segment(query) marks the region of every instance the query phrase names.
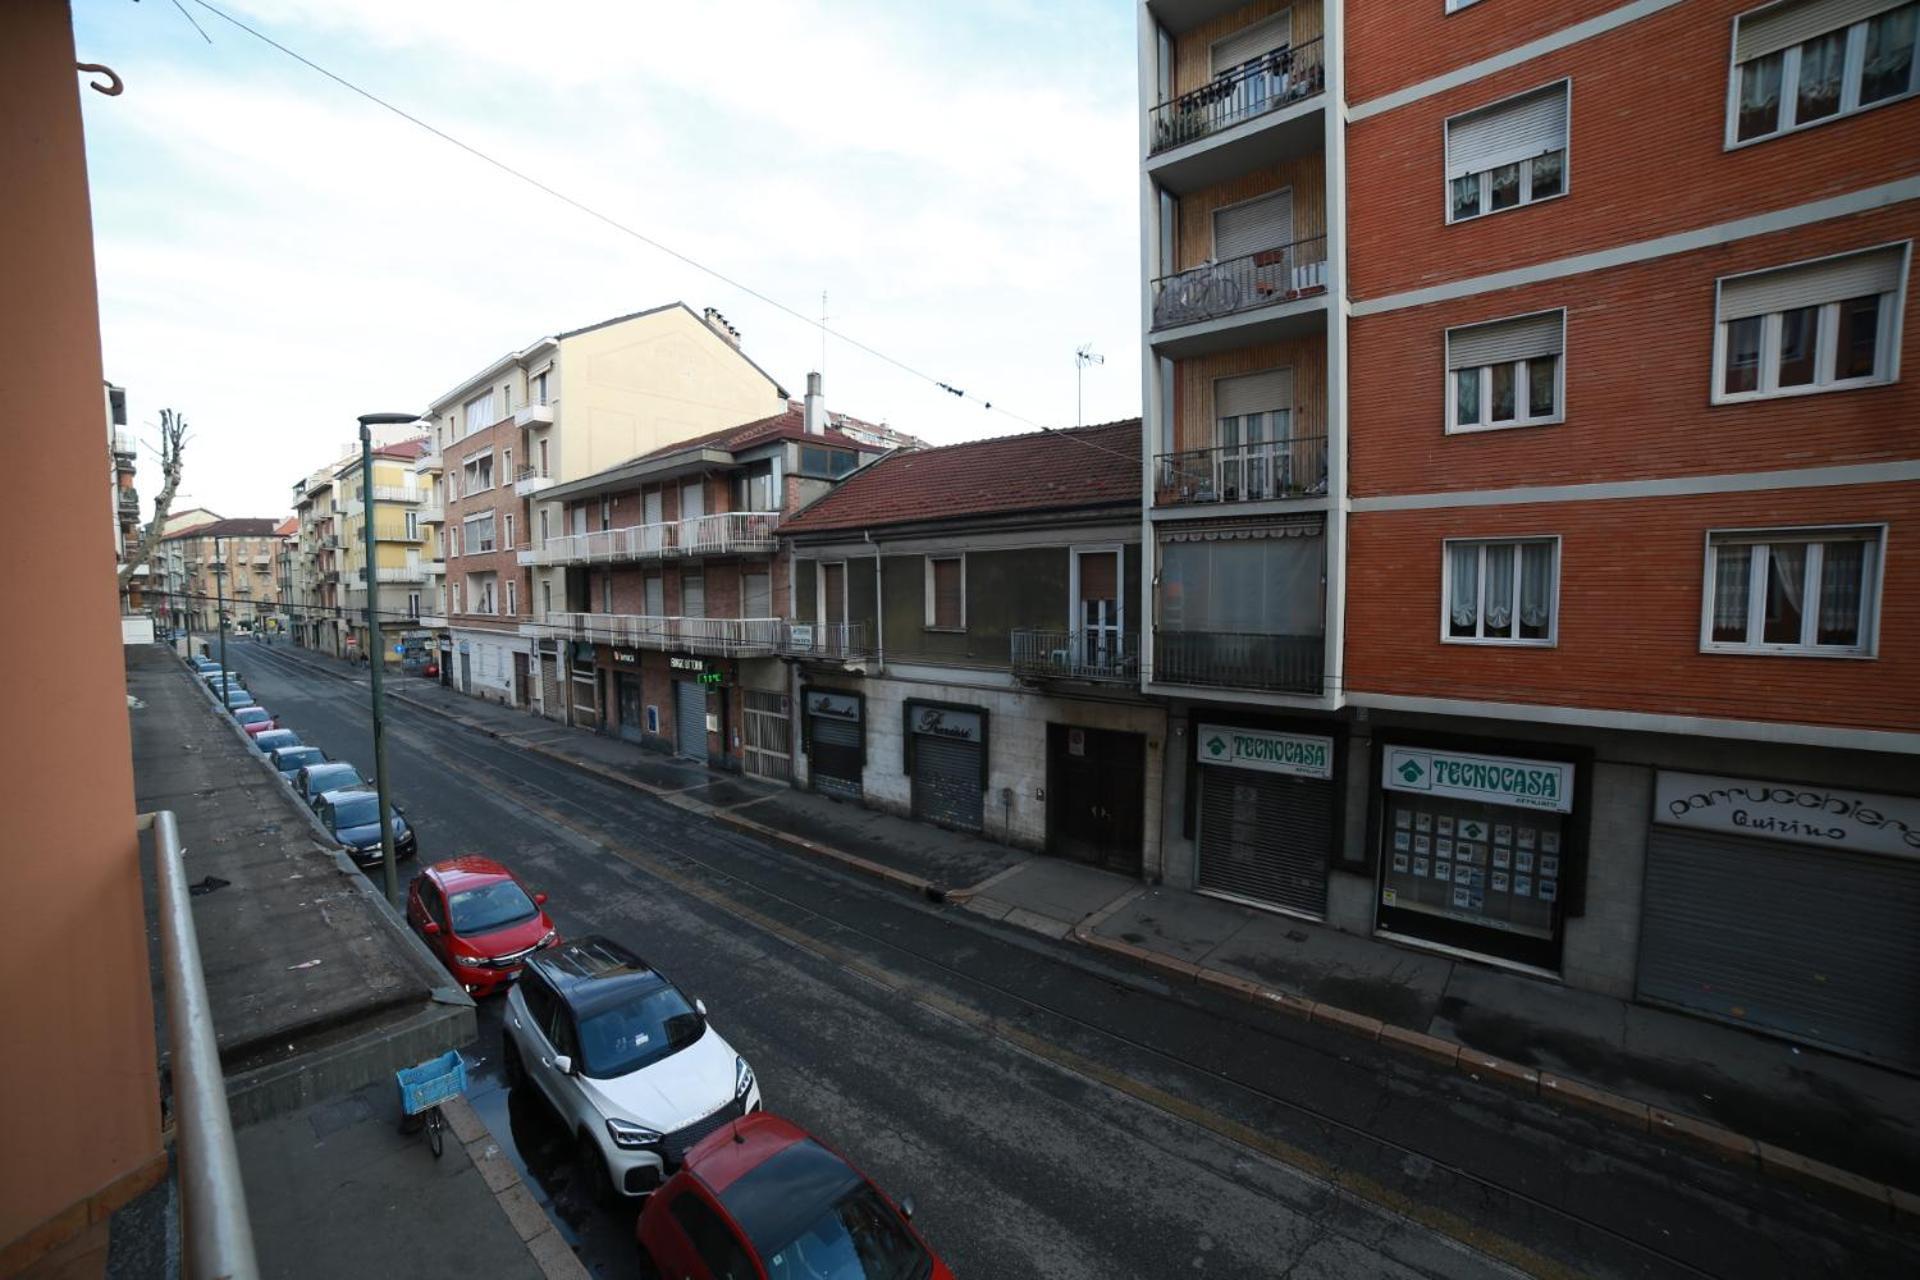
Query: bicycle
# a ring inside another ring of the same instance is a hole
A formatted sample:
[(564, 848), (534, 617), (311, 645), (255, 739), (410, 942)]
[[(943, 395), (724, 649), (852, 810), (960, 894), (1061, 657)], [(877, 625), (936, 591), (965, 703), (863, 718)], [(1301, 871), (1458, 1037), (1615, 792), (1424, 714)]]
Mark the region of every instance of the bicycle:
[(456, 1049), (424, 1063), (397, 1071), (396, 1076), (403, 1115), (402, 1132), (409, 1132), (407, 1122), (418, 1117), (425, 1131), (429, 1147), (436, 1160), (443, 1154), (445, 1121), (439, 1105), (463, 1093), (467, 1085), (466, 1069), (463, 1058)]

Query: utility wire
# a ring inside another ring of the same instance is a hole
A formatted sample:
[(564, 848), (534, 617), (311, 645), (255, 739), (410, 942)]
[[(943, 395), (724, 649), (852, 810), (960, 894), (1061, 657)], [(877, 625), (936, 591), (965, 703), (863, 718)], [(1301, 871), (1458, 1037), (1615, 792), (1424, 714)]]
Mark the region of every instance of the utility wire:
[(1063, 437), (1137, 465), (1139, 458), (1042, 424), (961, 389), (849, 335), (829, 327), (824, 319), (815, 319), (757, 289), (670, 246), (480, 149), (320, 64), (230, 14), (207, 0), (192, 0), (198, 6), (344, 88), (515, 179), (526, 184), (601, 223), (792, 318), (958, 398), (977, 401), (989, 412), (995, 412), (1033, 429)]

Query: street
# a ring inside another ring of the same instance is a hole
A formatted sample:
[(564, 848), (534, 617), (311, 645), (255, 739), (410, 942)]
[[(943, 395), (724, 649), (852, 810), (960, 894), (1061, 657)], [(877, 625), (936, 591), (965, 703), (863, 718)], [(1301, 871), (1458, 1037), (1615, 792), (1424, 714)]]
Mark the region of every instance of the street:
[[(768, 1105), (833, 1143), (897, 1197), (916, 1196), (918, 1226), (959, 1275), (976, 1277), (1355, 1276), (1904, 1276), (1920, 1273), (1920, 1246), (1845, 1206), (1824, 1207), (1789, 1186), (1341, 1035), (1153, 976), (829, 869), (405, 705), (387, 705), (388, 775), (419, 836), (422, 862), (478, 851), (503, 860), (538, 891), (566, 936), (605, 932), (632, 947), (709, 1005), (715, 1024), (756, 1067)], [(595, 1276), (633, 1274), (633, 1214), (588, 1205), (573, 1178), (570, 1141), (534, 1097), (509, 1096), (500, 1079), (500, 1000), (483, 1003), (469, 1096)], [(229, 656), (255, 695), (308, 743), (372, 772), (366, 681), (284, 647), (229, 640)]]

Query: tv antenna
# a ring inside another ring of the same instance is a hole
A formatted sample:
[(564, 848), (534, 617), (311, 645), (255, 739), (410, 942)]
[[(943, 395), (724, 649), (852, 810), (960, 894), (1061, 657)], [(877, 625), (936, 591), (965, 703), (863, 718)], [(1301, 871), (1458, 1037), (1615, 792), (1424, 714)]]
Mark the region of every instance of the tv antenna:
[(1105, 356), (1093, 352), (1091, 343), (1081, 345), (1075, 352), (1076, 374), (1076, 425), (1084, 425), (1083, 390), (1084, 370), (1091, 365), (1104, 365)]

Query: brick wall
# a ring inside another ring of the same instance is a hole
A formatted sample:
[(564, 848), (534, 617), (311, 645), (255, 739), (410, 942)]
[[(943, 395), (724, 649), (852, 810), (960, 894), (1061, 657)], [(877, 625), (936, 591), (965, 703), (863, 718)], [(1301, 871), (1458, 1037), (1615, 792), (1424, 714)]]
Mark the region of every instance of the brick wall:
[(1345, 9), (1347, 99), (1355, 106), (1617, 8), (1622, 0), (1490, 0), (1448, 15), (1443, 0), (1348, 0)]
[[(449, 536), (446, 561), (447, 605), (451, 611), (457, 596), (465, 610), (473, 607), (464, 583), (470, 573), (496, 572), (496, 610), (504, 610), (507, 580), (514, 580), (516, 615), (465, 613), (450, 614), (463, 626), (517, 631), (518, 621), (528, 617), (535, 604), (529, 574), (518, 565), (515, 552), (504, 545), (506, 517), (512, 514), (515, 539), (527, 546), (531, 534), (526, 501), (514, 494), (513, 477), (504, 470), (504, 450), (514, 449), (516, 466), (520, 464), (520, 430), (510, 417), (492, 426), (446, 446), (445, 474), (460, 472), (460, 497), (446, 500), (446, 529), (460, 528), (460, 555), (454, 557)], [(466, 518), (489, 510), (495, 515), (495, 552), (470, 554), (463, 525)], [(494, 455), (493, 488), (479, 494), (467, 494), (463, 469), (466, 461), (491, 449)]]

